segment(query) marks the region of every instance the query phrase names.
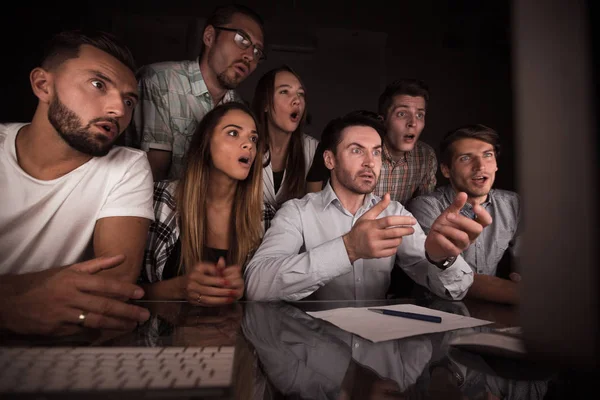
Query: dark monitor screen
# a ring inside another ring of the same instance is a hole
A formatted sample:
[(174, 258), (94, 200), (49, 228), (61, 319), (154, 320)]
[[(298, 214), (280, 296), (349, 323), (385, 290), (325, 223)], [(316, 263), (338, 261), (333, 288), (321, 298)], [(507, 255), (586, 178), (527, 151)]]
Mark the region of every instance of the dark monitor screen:
[(598, 299), (600, 255), (598, 179), (599, 133), (597, 116), (598, 82), (598, 42), (594, 42), (599, 35), (592, 21), (598, 6), (582, 0), (563, 0), (548, 2), (517, 0), (513, 2), (512, 26), (513, 78), (519, 191), (523, 197), (524, 234), (519, 264), (523, 279), (521, 317), (526, 343), (533, 356), (571, 365), (597, 365), (599, 336), (598, 325)]

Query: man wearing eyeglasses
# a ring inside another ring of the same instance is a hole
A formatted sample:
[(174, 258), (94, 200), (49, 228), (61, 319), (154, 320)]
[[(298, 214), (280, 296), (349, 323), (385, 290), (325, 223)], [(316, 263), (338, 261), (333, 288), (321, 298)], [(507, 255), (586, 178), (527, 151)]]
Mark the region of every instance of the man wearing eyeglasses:
[(179, 178), (183, 167), (183, 161), (189, 145), (190, 139), (204, 115), (219, 104), (235, 101), (243, 102), (241, 97), (233, 90), (256, 69), (258, 63), (265, 58), (264, 47), (264, 28), (262, 18), (250, 8), (240, 5), (228, 5), (216, 8), (208, 19), (204, 29), (200, 54), (196, 60), (156, 63), (143, 67), (138, 74), (140, 99), (134, 113), (134, 119), (127, 133), (125, 142), (128, 146), (141, 148), (146, 151), (152, 170), (154, 181)]

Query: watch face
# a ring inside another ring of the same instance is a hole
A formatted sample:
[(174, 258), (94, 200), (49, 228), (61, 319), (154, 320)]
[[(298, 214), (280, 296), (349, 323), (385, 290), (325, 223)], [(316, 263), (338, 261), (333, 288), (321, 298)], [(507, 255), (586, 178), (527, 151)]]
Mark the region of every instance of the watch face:
[(453, 263), (455, 261), (456, 257), (450, 257), (446, 259), (442, 264), (443, 267), (447, 267)]

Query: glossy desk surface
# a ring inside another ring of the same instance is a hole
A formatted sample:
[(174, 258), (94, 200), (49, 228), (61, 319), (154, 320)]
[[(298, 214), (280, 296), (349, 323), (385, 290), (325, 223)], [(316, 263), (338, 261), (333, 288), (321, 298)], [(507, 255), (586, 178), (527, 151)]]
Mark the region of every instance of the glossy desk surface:
[[(513, 307), (472, 301), (454, 302), (430, 299), (421, 301), (409, 300), (272, 303), (242, 302), (219, 308), (198, 307), (182, 302), (138, 302), (152, 312), (152, 318), (132, 332), (104, 332), (94, 331), (74, 337), (56, 338), (27, 337), (0, 334), (0, 344), (5, 346), (28, 345), (93, 346), (236, 346), (231, 399), (519, 399), (546, 399), (561, 398), (566, 389), (564, 375), (551, 367), (537, 363), (479, 355), (457, 350), (447, 345), (450, 339), (461, 333), (513, 326), (518, 324), (516, 311)], [(448, 312), (494, 321), (491, 325), (388, 341), (375, 344), (318, 319), (313, 318), (304, 312), (343, 307), (364, 307), (397, 303), (413, 303)]]

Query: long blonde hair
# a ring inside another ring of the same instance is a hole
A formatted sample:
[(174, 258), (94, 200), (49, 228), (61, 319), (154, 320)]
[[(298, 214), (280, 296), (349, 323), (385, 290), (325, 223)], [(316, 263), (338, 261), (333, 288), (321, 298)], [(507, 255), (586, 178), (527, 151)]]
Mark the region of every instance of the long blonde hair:
[(244, 265), (248, 257), (260, 244), (262, 233), (262, 224), (261, 220), (263, 199), (262, 180), (263, 136), (250, 109), (241, 103), (231, 102), (216, 107), (204, 116), (193, 135), (186, 157), (184, 171), (178, 184), (175, 197), (180, 229), (181, 253), (179, 274), (184, 274), (186, 269), (203, 260), (205, 246), (207, 242), (207, 216), (206, 199), (212, 162), (210, 150), (210, 142), (215, 129), (223, 117), (231, 110), (240, 110), (252, 117), (259, 133), (259, 139), (256, 145), (257, 151), (256, 156), (247, 178), (237, 183), (229, 226), (229, 242), (230, 246), (226, 262), (228, 264)]

